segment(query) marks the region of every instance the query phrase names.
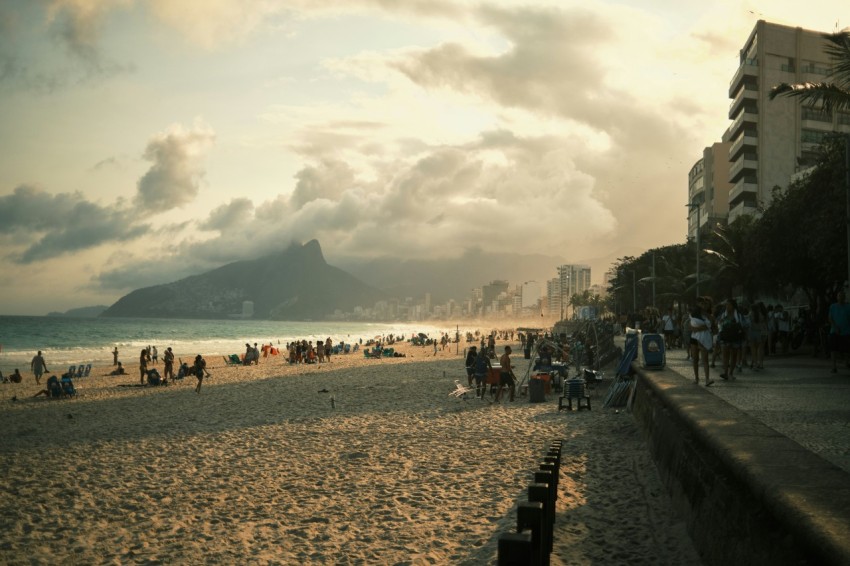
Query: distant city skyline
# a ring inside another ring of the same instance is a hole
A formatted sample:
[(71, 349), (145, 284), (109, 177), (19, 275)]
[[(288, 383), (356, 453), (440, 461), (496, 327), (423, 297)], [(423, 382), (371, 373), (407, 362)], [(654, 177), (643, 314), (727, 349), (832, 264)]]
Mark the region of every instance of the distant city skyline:
[(739, 50), (758, 19), (827, 32), (846, 25), (846, 2), (770, 0), (700, 2), (531, 0), (350, 1), (58, 0), (7, 0), (0, 5), (0, 239), (2, 254), (0, 314), (39, 314), (113, 302), (133, 289), (168, 282), (318, 238), (332, 265), (341, 259), (458, 257), (468, 248), (508, 253), (543, 253), (591, 267), (597, 284), (615, 259), (686, 239), (688, 174), (704, 148), (717, 141), (729, 123), (728, 83), (739, 63)]

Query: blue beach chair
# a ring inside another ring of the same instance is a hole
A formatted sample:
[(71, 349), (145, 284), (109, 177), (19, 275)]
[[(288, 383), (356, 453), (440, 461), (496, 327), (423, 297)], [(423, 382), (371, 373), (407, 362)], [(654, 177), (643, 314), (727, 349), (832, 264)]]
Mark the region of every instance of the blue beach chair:
[(76, 397), (77, 393), (70, 375), (66, 374), (62, 376), (60, 383), (62, 392), (65, 396), (70, 397)]

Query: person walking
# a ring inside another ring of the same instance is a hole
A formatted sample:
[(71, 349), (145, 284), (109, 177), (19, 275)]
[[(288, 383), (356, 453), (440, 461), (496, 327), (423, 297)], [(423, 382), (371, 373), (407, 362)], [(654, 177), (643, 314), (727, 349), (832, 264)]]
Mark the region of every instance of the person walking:
[(702, 361), (705, 377), (705, 387), (711, 386), (714, 382), (710, 379), (709, 358), (713, 348), (713, 339), (711, 331), (711, 308), (710, 301), (705, 297), (700, 297), (689, 319), (689, 323), (691, 331), (690, 342), (690, 351), (694, 369), (695, 385), (700, 383), (699, 369), (700, 361)]
[(734, 373), (737, 367), (737, 362), (739, 354), (745, 335), (742, 319), (735, 300), (730, 298), (726, 300), (724, 310), (718, 320), (719, 331), (718, 336), (718, 343), (721, 347), (723, 371), (719, 376), (725, 380), (735, 380)]
[(514, 374), (510, 359), (511, 347), (506, 345), (504, 348), (504, 353), (500, 358), (500, 383), (495, 397), (494, 402), (498, 403), (502, 395), (503, 387), (508, 387), (510, 391), (509, 401), (513, 403), (515, 396), (515, 384), (516, 378)]
[(32, 358), (31, 365), (31, 370), (34, 374), (37, 385), (40, 385), (40, 381), (41, 377), (45, 372), (49, 371), (46, 367), (46, 363), (42, 355), (42, 351), (38, 351), (36, 355)]
[(831, 373), (837, 373), (837, 360), (839, 352), (843, 355), (846, 365), (850, 366), (847, 360), (848, 352), (850, 352), (850, 304), (846, 303), (846, 296), (843, 291), (839, 291), (836, 298), (836, 302), (829, 306), (829, 322), (830, 326), (829, 339), (830, 354), (832, 365)]
[(113, 366), (117, 366), (118, 365), (118, 361), (119, 353), (117, 345), (112, 352), (113, 356)]
[(195, 357), (193, 369), (195, 375), (197, 379), (197, 385), (195, 389), (196, 393), (199, 394), (201, 389), (203, 380), (205, 376), (211, 375), (206, 369), (206, 363), (202, 356), (199, 354)]

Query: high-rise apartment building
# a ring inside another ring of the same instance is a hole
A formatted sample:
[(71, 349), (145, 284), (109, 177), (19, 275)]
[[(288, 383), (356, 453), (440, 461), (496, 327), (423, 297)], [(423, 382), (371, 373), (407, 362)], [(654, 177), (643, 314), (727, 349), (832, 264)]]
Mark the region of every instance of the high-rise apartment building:
[(557, 268), (562, 293), (566, 303), (575, 294), (579, 294), (590, 289), (591, 283), (591, 268), (587, 265), (562, 265)]
[(729, 194), (732, 186), (729, 180), (730, 164), (729, 160), (730, 142), (718, 142), (704, 149), (702, 158), (694, 164), (689, 173), (689, 180), (688, 203), (692, 205), (688, 217), (688, 234), (690, 238), (695, 238), (698, 221), (701, 230), (706, 226), (712, 226), (718, 222), (726, 223), (729, 209)]
[(818, 146), (828, 132), (850, 132), (850, 112), (836, 112), (831, 116), (823, 114), (819, 108), (801, 104), (799, 99), (779, 97), (771, 101), (768, 97), (771, 88), (781, 83), (823, 82), (834, 64), (824, 50), (826, 44), (823, 33), (770, 23), (759, 20), (740, 52), (740, 65), (731, 80), (728, 93), (731, 100), (728, 117), (732, 122), (722, 139), (730, 144), (729, 155), (730, 167), (729, 180), (732, 185), (728, 200), (730, 223), (741, 215), (752, 214), (770, 204), (774, 187), (786, 188), (793, 173), (812, 165), (816, 159)]

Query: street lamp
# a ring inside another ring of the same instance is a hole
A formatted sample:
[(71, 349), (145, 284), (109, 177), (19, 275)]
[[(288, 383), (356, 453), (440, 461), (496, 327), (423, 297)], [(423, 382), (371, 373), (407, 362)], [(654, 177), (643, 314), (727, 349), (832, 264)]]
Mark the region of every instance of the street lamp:
[(699, 260), (700, 252), (700, 205), (694, 202), (684, 205), (692, 210), (696, 208), (696, 233), (695, 237), (696, 249), (696, 297), (700, 296), (699, 290), (700, 276), (700, 264)]

